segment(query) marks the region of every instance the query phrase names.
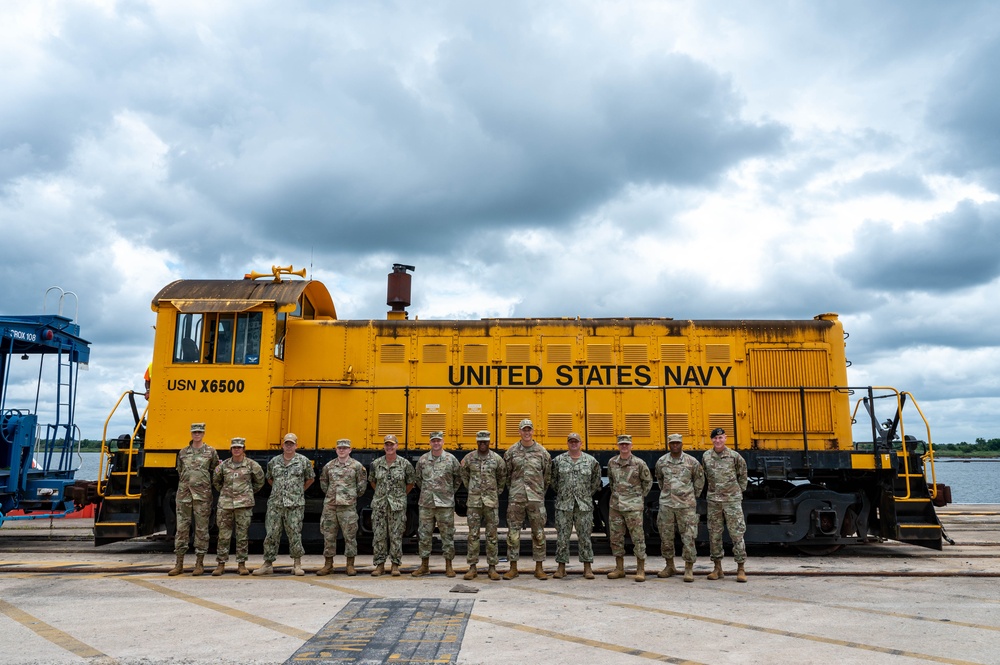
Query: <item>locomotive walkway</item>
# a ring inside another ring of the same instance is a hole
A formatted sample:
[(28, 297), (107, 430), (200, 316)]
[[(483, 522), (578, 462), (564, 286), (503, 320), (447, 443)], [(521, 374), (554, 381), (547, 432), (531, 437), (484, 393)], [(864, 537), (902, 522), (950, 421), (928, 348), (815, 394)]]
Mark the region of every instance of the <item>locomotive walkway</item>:
[[(356, 578), (344, 577), (340, 555), (334, 577), (289, 576), (286, 556), (279, 557), (278, 574), (269, 578), (165, 576), (174, 559), (163, 540), (138, 540), (94, 550), (86, 522), (20, 523), (0, 528), (0, 663), (463, 663), (732, 663), (1000, 663), (1000, 505), (962, 505), (940, 510), (948, 535), (957, 542), (938, 552), (895, 543), (850, 547), (827, 557), (812, 557), (774, 548), (750, 552), (748, 584), (736, 584), (733, 574), (715, 583), (704, 579), (712, 564), (700, 555), (694, 584), (654, 577), (663, 559), (649, 558), (653, 572), (642, 585), (630, 580), (582, 580), (580, 563), (572, 562), (568, 579), (539, 581), (526, 574), (511, 582), (463, 581), (464, 557), (457, 558), (458, 578), (446, 579), (438, 556), (438, 574), (418, 579), (368, 576), (364, 565)], [(304, 560), (308, 571), (320, 567), (323, 557), (311, 554)], [(614, 560), (600, 555), (594, 568), (609, 571)], [(416, 555), (404, 556), (404, 571), (417, 567)], [(736, 567), (726, 558), (727, 573)], [(261, 559), (251, 554), (251, 568)]]

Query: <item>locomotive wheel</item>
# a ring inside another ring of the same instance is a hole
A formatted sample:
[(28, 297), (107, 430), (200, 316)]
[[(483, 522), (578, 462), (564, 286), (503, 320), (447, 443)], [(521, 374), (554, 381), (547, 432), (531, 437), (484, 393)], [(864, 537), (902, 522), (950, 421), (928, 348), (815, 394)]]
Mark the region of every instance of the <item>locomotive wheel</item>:
[[(797, 543), (793, 545), (798, 551), (810, 556), (826, 556), (835, 553), (844, 547), (840, 544), (801, 544)], [(795, 486), (785, 496), (792, 497), (807, 491), (826, 489), (822, 486), (811, 484)]]

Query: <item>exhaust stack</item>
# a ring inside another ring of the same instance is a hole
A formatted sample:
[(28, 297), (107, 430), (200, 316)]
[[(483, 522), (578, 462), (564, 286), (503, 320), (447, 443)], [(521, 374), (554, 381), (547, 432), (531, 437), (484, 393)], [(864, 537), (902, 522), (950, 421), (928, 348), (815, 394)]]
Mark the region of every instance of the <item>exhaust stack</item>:
[(386, 304), (392, 308), (387, 314), (387, 320), (408, 320), (408, 313), (405, 308), (411, 304), (411, 275), (406, 271), (415, 271), (415, 266), (395, 263), (393, 267), (393, 272), (388, 275), (387, 286), (387, 299)]

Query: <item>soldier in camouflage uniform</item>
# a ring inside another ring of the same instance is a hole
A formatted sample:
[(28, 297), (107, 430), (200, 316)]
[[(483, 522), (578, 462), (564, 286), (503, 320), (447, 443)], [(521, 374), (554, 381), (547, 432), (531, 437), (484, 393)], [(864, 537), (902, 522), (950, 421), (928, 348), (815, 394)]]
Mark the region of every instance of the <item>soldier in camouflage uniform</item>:
[(412, 464), (407, 460), (397, 455), (397, 437), (390, 434), (385, 437), (384, 444), (385, 455), (372, 461), (369, 471), (369, 481), (374, 490), (374, 496), (371, 503), (373, 530), (373, 563), (375, 567), (371, 574), (376, 577), (385, 573), (384, 564), (388, 557), (392, 563), (391, 572), (392, 576), (399, 576), (402, 553), (402, 538), (405, 530), (407, 514), (407, 496), (415, 482), (415, 472)]
[(617, 442), (619, 455), (611, 459), (608, 465), (608, 475), (610, 491), (609, 534), (612, 552), (616, 559), (616, 568), (608, 574), (608, 579), (619, 579), (624, 577), (625, 532), (626, 528), (631, 536), (637, 561), (635, 582), (645, 582), (644, 564), (646, 555), (643, 525), (644, 500), (652, 485), (652, 477), (646, 462), (632, 454), (632, 441), (630, 435), (624, 434), (618, 436)]
[(250, 575), (245, 565), (248, 557), (248, 533), (255, 501), (255, 493), (261, 489), (265, 481), (265, 475), (259, 464), (245, 456), (245, 438), (232, 438), (230, 447), (231, 457), (221, 462), (215, 469), (213, 476), (213, 485), (219, 493), (216, 516), (218, 529), (217, 566), (211, 575), (220, 576), (224, 573), (234, 529), (236, 537), (236, 555), (239, 575)]
[(176, 496), (176, 523), (175, 548), (176, 560), (175, 567), (168, 572), (171, 577), (183, 573), (183, 560), (189, 544), (192, 517), (194, 521), (196, 562), (192, 574), (198, 576), (204, 574), (204, 557), (209, 547), (209, 525), (213, 500), (212, 475), (219, 462), (218, 453), (211, 447), (204, 443), (205, 423), (192, 423), (190, 431), (191, 437), (189, 444), (177, 453), (176, 468), (178, 476), (178, 486)]
[(349, 577), (356, 575), (355, 560), (357, 553), (357, 538), (358, 524), (357, 501), (367, 489), (368, 477), (367, 471), (361, 463), (351, 458), (351, 441), (347, 439), (338, 439), (336, 446), (337, 458), (330, 461), (323, 468), (320, 475), (320, 485), (325, 497), (320, 523), (320, 530), (324, 537), (324, 566), (315, 572), (320, 577), (332, 573), (338, 533), (342, 531), (345, 543), (346, 573)]
[(546, 552), (546, 541), (544, 529), (546, 520), (545, 493), (551, 482), (551, 457), (544, 447), (533, 439), (533, 422), (525, 418), (519, 425), (521, 440), (506, 451), (504, 458), (507, 467), (509, 492), (507, 518), (508, 527), (507, 550), (510, 569), (503, 577), (508, 580), (516, 578), (519, 574), (517, 562), (519, 558), (520, 534), (526, 515), (529, 520), (532, 534), (532, 553), (535, 564), (535, 578), (545, 581), (549, 577), (542, 568)]
[(660, 489), (659, 508), (657, 524), (661, 540), (661, 553), (666, 561), (666, 567), (657, 574), (661, 578), (670, 577), (677, 573), (674, 563), (675, 528), (680, 534), (683, 547), (682, 555), (685, 563), (684, 582), (694, 582), (693, 566), (696, 561), (696, 550), (695, 541), (698, 529), (697, 497), (701, 494), (705, 481), (703, 468), (695, 458), (683, 452), (683, 439), (681, 434), (673, 434), (668, 437), (669, 453), (661, 457), (655, 464), (654, 475)]
[(476, 578), (480, 547), (480, 527), (485, 528), (488, 575), (493, 582), (499, 580), (500, 576), (496, 569), (498, 562), (498, 516), (499, 495), (506, 485), (507, 475), (507, 467), (502, 457), (490, 449), (490, 431), (482, 430), (477, 433), (477, 451), (466, 455), (461, 462), (462, 479), (467, 489), (467, 520), (468, 530), (467, 559), (469, 568), (463, 579), (471, 580)]
[(455, 456), (443, 449), (443, 431), (430, 432), (430, 451), (419, 457), (415, 470), (415, 481), (420, 490), (418, 531), (419, 539), (418, 552), (421, 559), (420, 567), (411, 573), (414, 578), (429, 574), (429, 557), (431, 552), (433, 531), (436, 523), (442, 542), (442, 552), (445, 560), (447, 577), (454, 577), (453, 562), (455, 554), (454, 539), (455, 493), (461, 486), (460, 464)]
[(578, 433), (570, 433), (567, 437), (567, 451), (555, 457), (552, 463), (552, 485), (556, 493), (555, 501), (557, 538), (556, 558), (558, 569), (554, 576), (557, 580), (565, 577), (569, 554), (570, 538), (575, 525), (578, 539), (579, 559), (584, 565), (584, 579), (594, 579), (592, 565), (594, 557), (591, 538), (593, 527), (593, 496), (601, 487), (601, 466), (594, 457), (582, 451), (582, 440)]
[(296, 452), (297, 436), (288, 432), (282, 440), (282, 454), (272, 457), (267, 466), (266, 479), (271, 486), (265, 519), (264, 564), (252, 573), (257, 576), (273, 574), (272, 564), (276, 560), (283, 528), (289, 543), (289, 552), (293, 560), (293, 575), (300, 576), (305, 574), (301, 564), (301, 558), (304, 553), (301, 536), (305, 507), (305, 491), (314, 483), (315, 475), (312, 463), (308, 458)]
[(706, 578), (714, 580), (723, 578), (722, 561), (724, 555), (723, 544), (723, 529), (727, 526), (732, 541), (734, 558), (738, 565), (737, 582), (747, 582), (744, 566), (746, 555), (744, 536), (746, 528), (742, 507), (742, 493), (746, 490), (748, 479), (746, 462), (738, 453), (726, 447), (726, 435), (723, 428), (716, 428), (711, 431), (712, 449), (704, 453), (702, 459), (708, 486), (707, 501), (707, 515), (711, 558), (714, 563), (714, 570)]

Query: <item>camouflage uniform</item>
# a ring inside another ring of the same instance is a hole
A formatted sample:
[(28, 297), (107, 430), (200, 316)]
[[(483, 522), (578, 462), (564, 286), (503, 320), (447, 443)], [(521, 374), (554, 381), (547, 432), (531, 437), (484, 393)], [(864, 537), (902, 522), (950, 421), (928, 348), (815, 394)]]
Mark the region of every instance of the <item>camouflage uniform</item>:
[(475, 451), (467, 454), (461, 461), (461, 469), (462, 479), (468, 491), (467, 506), (468, 541), (467, 552), (467, 561), (471, 567), (478, 563), (480, 547), (479, 539), (481, 525), (485, 530), (487, 564), (495, 567), (499, 562), (497, 536), (499, 495), (507, 484), (507, 467), (502, 457), (491, 450), (484, 456)]
[(702, 461), (708, 486), (708, 508), (707, 515), (711, 557), (712, 561), (719, 561), (724, 557), (723, 544), (723, 528), (727, 525), (733, 545), (734, 560), (739, 564), (746, 561), (746, 552), (743, 538), (746, 528), (742, 507), (742, 494), (748, 484), (746, 461), (736, 452), (728, 448), (724, 448), (722, 453), (717, 453), (712, 448), (703, 454)]
[(703, 468), (695, 458), (683, 452), (677, 460), (669, 453), (660, 458), (655, 465), (654, 476), (660, 488), (659, 509), (657, 524), (661, 542), (661, 554), (666, 559), (674, 559), (675, 528), (680, 534), (683, 547), (683, 560), (687, 563), (696, 563), (696, 540), (699, 521), (697, 510), (697, 498), (703, 490), (705, 479)]
[(632, 538), (635, 558), (640, 559), (646, 558), (643, 524), (644, 498), (652, 487), (652, 477), (647, 464), (634, 454), (626, 460), (621, 459), (620, 455), (612, 458), (608, 465), (609, 486), (611, 491), (609, 518), (609, 536), (613, 556), (623, 557), (625, 553), (625, 535), (626, 527)]
[(213, 498), (212, 475), (219, 462), (219, 457), (215, 449), (205, 443), (199, 449), (190, 444), (178, 452), (175, 467), (179, 478), (176, 496), (176, 517), (175, 554), (182, 557), (188, 549), (192, 519), (195, 527), (195, 537), (194, 541), (196, 554), (203, 555), (207, 553), (209, 542), (209, 526)]
[(230, 458), (218, 464), (213, 474), (213, 485), (219, 492), (216, 517), (218, 529), (217, 562), (224, 563), (228, 561), (231, 540), (235, 526), (236, 542), (236, 562), (246, 562), (248, 557), (248, 531), (255, 502), (255, 493), (261, 489), (265, 481), (264, 471), (256, 461), (246, 458), (237, 464)]
[(579, 562), (592, 563), (594, 558), (591, 537), (593, 526), (593, 496), (601, 487), (601, 466), (594, 457), (582, 451), (579, 458), (574, 461), (567, 451), (555, 457), (552, 463), (552, 485), (556, 493), (555, 501), (557, 538), (556, 557), (557, 563), (568, 563), (570, 537), (575, 526), (578, 538)]
[(312, 462), (302, 454), (296, 453), (286, 464), (282, 454), (277, 455), (270, 460), (267, 467), (266, 477), (272, 484), (265, 520), (266, 534), (264, 545), (264, 562), (272, 562), (276, 560), (283, 527), (289, 542), (289, 553), (292, 558), (301, 558), (304, 554), (301, 538), (301, 533), (305, 507), (305, 482), (315, 478)]
[(369, 470), (369, 479), (375, 486), (374, 496), (371, 503), (373, 530), (373, 565), (384, 564), (387, 558), (397, 565), (401, 563), (402, 551), (402, 538), (406, 527), (407, 499), (406, 487), (415, 483), (415, 473), (412, 463), (399, 456), (389, 465), (384, 456), (373, 460)]
[(443, 449), (437, 458), (430, 452), (423, 454), (418, 460), (415, 470), (415, 481), (420, 490), (418, 532), (419, 539), (418, 554), (422, 560), (430, 557), (433, 531), (436, 523), (442, 542), (442, 553), (446, 561), (451, 561), (455, 555), (454, 539), (455, 493), (461, 486), (461, 476), (460, 465), (456, 457)]
[(526, 515), (529, 519), (532, 535), (532, 553), (534, 561), (539, 562), (544, 561), (546, 545), (544, 528), (547, 516), (544, 503), (545, 493), (551, 482), (551, 458), (546, 449), (535, 441), (531, 447), (525, 447), (519, 442), (509, 448), (504, 455), (504, 460), (507, 466), (509, 492), (507, 518), (508, 527), (507, 548), (508, 561), (515, 562), (519, 559), (520, 535)]
[(353, 557), (357, 556), (357, 534), (359, 522), (356, 503), (366, 490), (369, 476), (362, 463), (349, 457), (342, 462), (339, 458), (333, 459), (324, 466), (320, 474), (320, 486), (325, 495), (320, 524), (320, 530), (324, 538), (324, 557), (335, 557), (338, 533), (342, 531), (345, 543), (345, 557)]

